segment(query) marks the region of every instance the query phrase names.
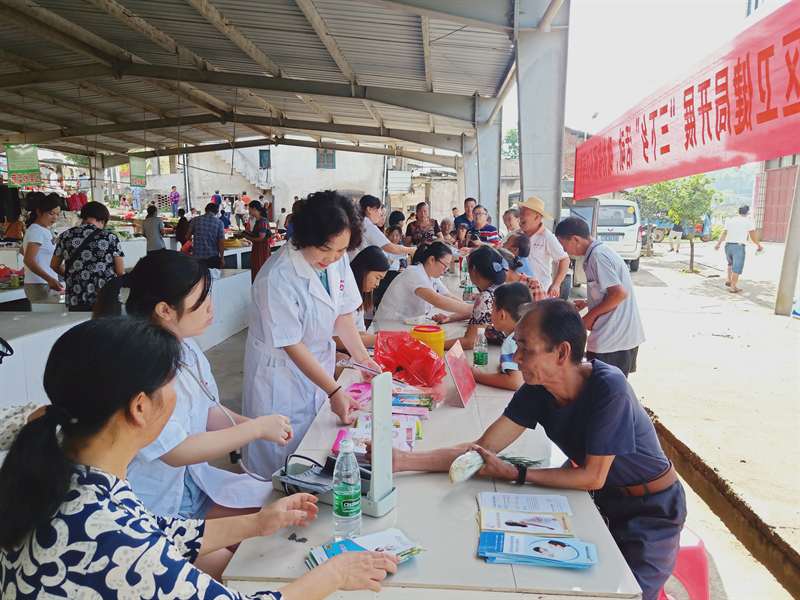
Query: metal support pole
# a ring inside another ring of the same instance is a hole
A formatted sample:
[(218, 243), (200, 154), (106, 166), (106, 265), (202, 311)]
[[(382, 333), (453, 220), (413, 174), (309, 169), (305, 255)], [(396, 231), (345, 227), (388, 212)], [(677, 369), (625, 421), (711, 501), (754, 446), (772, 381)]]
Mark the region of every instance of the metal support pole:
[(775, 306), (775, 314), (785, 316), (791, 315), (796, 285), (798, 278), (798, 271), (800, 267), (800, 165), (797, 169), (792, 207), (787, 230), (784, 253)]

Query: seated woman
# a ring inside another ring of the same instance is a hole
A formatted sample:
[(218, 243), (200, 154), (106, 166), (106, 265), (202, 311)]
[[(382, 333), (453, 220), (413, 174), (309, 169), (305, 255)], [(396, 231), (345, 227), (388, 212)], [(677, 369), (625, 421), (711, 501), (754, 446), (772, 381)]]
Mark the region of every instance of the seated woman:
[(427, 243), (442, 239), (441, 233), (438, 222), (434, 219), (430, 218), (430, 210), (427, 202), (420, 202), (416, 207), (416, 211), (414, 214), (415, 220), (409, 222), (406, 231), (406, 244), (410, 246), (419, 246), (420, 244)]
[[(643, 591), (643, 600), (655, 600), (674, 567), (679, 547), (680, 535), (686, 515), (685, 493), (674, 468), (662, 450), (654, 426), (624, 375), (619, 369), (597, 360), (583, 361), (587, 334), (579, 314), (571, 303), (560, 299), (546, 299), (534, 304), (517, 325), (514, 335), (518, 348), (513, 360), (518, 364), (525, 383), (514, 395), (504, 412), (476, 441), (430, 451), (393, 451), (393, 470), (398, 471), (427, 471), (446, 472), (455, 458), (470, 449), (478, 451), (486, 463), (478, 475), (501, 481), (545, 487), (591, 491), (594, 501), (619, 548)], [(528, 468), (503, 461), (497, 454), (512, 444), (527, 430), (540, 427), (572, 462), (556, 468)]]
[(383, 297), (374, 319), (379, 322), (399, 321), (431, 314), (435, 308), (451, 313), (464, 314), (470, 310), (470, 305), (453, 296), (439, 280), (449, 268), (453, 259), (452, 249), (440, 241), (420, 246), (414, 255), (411, 266), (400, 273), (390, 285)]
[[(362, 297), (363, 302), (353, 315), (364, 346), (370, 348), (374, 346), (375, 338), (374, 334), (367, 333), (366, 319), (372, 317), (373, 305), (372, 294), (386, 275), (389, 269), (389, 262), (384, 252), (378, 246), (368, 246), (359, 252), (351, 262), (350, 266)], [(344, 350), (344, 346), (337, 337), (337, 350)]]
[(147, 510), (126, 481), (127, 467), (139, 451), (157, 439), (170, 418), (177, 399), (173, 381), (183, 354), (181, 344), (168, 330), (145, 320), (117, 317), (84, 322), (67, 331), (53, 344), (44, 373), (44, 387), (52, 403), (42, 416), (27, 423), (16, 436), (0, 472), (0, 598), (196, 598), (272, 600), (321, 599), (339, 589), (379, 589), (379, 581), (395, 569), (395, 559), (380, 553), (347, 553), (338, 556), (276, 591), (244, 595), (217, 582), (200, 565), (205, 557), (247, 538), (275, 534), (280, 528), (305, 525), (317, 516), (316, 498), (306, 493), (288, 496), (251, 514), (208, 521), (157, 517)]
[[(125, 305), (127, 314), (150, 321), (171, 332), (180, 342), (181, 355), (175, 375), (176, 405), (159, 436), (139, 451), (128, 468), (128, 479), (133, 489), (148, 509), (159, 516), (191, 518), (213, 518), (244, 511), (251, 512), (261, 506), (271, 491), (271, 484), (210, 466), (208, 461), (225, 457), (253, 440), (264, 439), (280, 445), (286, 445), (292, 437), (291, 425), (285, 416), (271, 415), (250, 419), (223, 408), (219, 403), (219, 391), (208, 361), (194, 338), (202, 334), (213, 323), (213, 306), (210, 292), (211, 280), (208, 268), (197, 260), (177, 252), (166, 250), (143, 257), (128, 275), (108, 283), (102, 290), (95, 308), (95, 317), (120, 313), (118, 297), (122, 284), (130, 290)], [(215, 559), (226, 564), (232, 555), (223, 548)]]
[(482, 245), (471, 252), (467, 257), (468, 273), (471, 280), (479, 292), (472, 305), (468, 305), (468, 310), (448, 316), (438, 314), (435, 318), (438, 322), (443, 323), (469, 319), (467, 330), (461, 338), (448, 340), (444, 345), (448, 349), (454, 345), (456, 341), (460, 341), (464, 349), (473, 349), (479, 328), (484, 328), (486, 337), (488, 343), (499, 345), (503, 342), (504, 334), (496, 330), (492, 325), (492, 313), (494, 305), (494, 292), (499, 285), (504, 284), (509, 266), (497, 250), (487, 245)]

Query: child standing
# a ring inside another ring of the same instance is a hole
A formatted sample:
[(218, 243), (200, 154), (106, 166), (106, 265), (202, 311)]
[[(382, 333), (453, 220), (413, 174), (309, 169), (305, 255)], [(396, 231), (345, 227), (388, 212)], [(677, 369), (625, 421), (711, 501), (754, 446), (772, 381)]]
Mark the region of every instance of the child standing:
[(530, 290), (525, 284), (517, 282), (501, 285), (494, 291), (494, 305), (491, 317), (493, 327), (498, 331), (506, 335), (502, 345), (498, 372), (488, 373), (473, 367), (473, 374), (477, 383), (508, 390), (516, 391), (523, 383), (523, 379), (517, 364), (513, 359), (517, 346), (513, 336), (514, 329), (521, 316), (523, 306), (532, 302), (532, 296)]

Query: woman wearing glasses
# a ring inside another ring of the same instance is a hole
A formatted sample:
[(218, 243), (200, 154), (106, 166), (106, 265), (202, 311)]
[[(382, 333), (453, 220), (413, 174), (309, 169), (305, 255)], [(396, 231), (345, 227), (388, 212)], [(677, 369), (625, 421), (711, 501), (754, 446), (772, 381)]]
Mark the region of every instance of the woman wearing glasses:
[(452, 295), (439, 279), (449, 268), (453, 260), (452, 249), (442, 242), (437, 241), (421, 246), (414, 255), (411, 266), (403, 271), (396, 277), (387, 290), (376, 313), (375, 320), (381, 322), (403, 320), (426, 315), (432, 315), (434, 308), (448, 312), (460, 314), (470, 312), (471, 306)]

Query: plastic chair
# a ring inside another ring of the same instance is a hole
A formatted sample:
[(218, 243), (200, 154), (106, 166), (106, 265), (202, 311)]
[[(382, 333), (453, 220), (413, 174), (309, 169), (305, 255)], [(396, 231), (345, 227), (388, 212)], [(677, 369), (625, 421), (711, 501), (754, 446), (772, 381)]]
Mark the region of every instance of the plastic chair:
[[(672, 575), (681, 582), (688, 594), (690, 600), (709, 600), (710, 596), (709, 587), (709, 578), (707, 553), (703, 542), (695, 533), (685, 527), (681, 533), (679, 551), (675, 567)], [(662, 589), (659, 596), (659, 600), (672, 600), (670, 596)]]

